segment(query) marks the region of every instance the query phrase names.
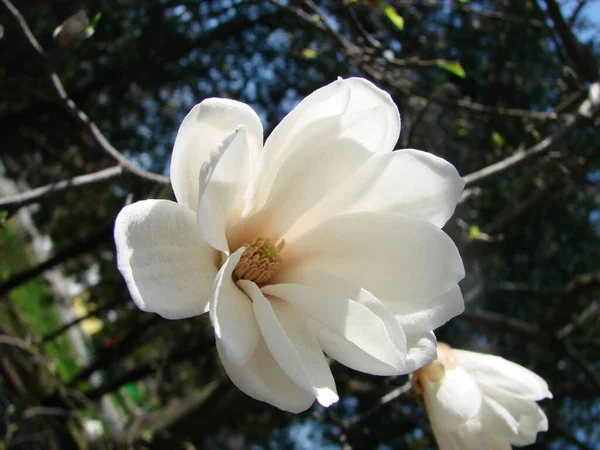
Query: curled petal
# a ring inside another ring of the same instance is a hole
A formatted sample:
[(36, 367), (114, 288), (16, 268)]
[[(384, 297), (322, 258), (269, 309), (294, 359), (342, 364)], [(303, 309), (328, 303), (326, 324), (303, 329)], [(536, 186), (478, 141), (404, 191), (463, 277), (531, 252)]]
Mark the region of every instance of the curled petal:
[(442, 159), (425, 152), (407, 149), (388, 153), (373, 155), (352, 177), (348, 178), (298, 221), (290, 231), (289, 238), (303, 232), (336, 215), (367, 211), (385, 213), (396, 213), (415, 218), (425, 220), (441, 228), (452, 215), (464, 186), (464, 181), (459, 175), (453, 165)]
[(168, 319), (179, 319), (198, 315), (204, 312), (210, 298), (213, 281), (217, 273), (216, 252), (204, 242), (196, 228), (194, 212), (186, 207), (167, 200), (145, 200), (126, 206), (117, 216), (114, 233), (117, 252), (117, 265), (126, 282), (132, 297), (137, 306), (144, 311), (155, 312)]
[(399, 345), (391, 340), (384, 321), (359, 302), (304, 286), (291, 284), (268, 285), (262, 288), (263, 293), (275, 296), (291, 303), (311, 319), (312, 326), (324, 351), (342, 364), (359, 371), (380, 375), (396, 375), (402, 372), (404, 365), (404, 355), (398, 349)]
[(483, 385), (519, 398), (536, 401), (545, 398), (552, 398), (552, 395), (545, 380), (531, 371), (519, 365), (497, 356), (478, 353), (455, 349), (454, 352), (458, 364), (476, 378), (479, 384)]
[(432, 331), (425, 331), (427, 332), (413, 333), (407, 332), (406, 336), (408, 352), (407, 354), (405, 367), (402, 374), (408, 374), (434, 361), (437, 357), (437, 350), (436, 352), (437, 342), (436, 337)]
[(481, 421), (485, 426), (486, 430), (491, 434), (510, 437), (518, 434), (519, 425), (518, 421), (519, 417), (515, 417), (503, 406), (491, 397), (484, 396), (484, 399), (481, 411)]
[(264, 340), (260, 339), (252, 358), (243, 366), (236, 365), (228, 358), (221, 341), (217, 338), (216, 343), (218, 352), (226, 372), (237, 387), (245, 393), (257, 400), (268, 403), (282, 410), (297, 413), (304, 411), (311, 406), (315, 398), (314, 394), (308, 392), (293, 382), (285, 373), (273, 358)]
[(321, 348), (314, 334), (310, 332), (302, 313), (290, 304), (276, 298), (267, 299), (254, 283), (241, 279), (238, 283), (253, 300), (254, 311), (262, 334), (274, 358), (287, 375), (297, 384), (306, 390), (313, 393), (323, 406), (328, 406), (338, 401), (334, 380)]
[(228, 226), (236, 209), (241, 212), (242, 205), (240, 203), (247, 187), (250, 161), (251, 157), (247, 131), (244, 126), (240, 126), (225, 138), (218, 149), (214, 152), (202, 166), (199, 175), (200, 182), (199, 201), (197, 213), (197, 219), (199, 230), (206, 241), (216, 249), (226, 254), (230, 251), (226, 234)]
[(229, 99), (209, 98), (195, 106), (185, 118), (180, 126), (175, 143), (171, 163), (170, 175), (173, 188), (177, 201), (195, 211), (198, 205), (199, 181), (200, 168), (212, 152), (217, 150), (227, 135), (234, 131), (239, 125), (244, 125), (248, 133), (248, 145), (251, 155), (250, 161), (252, 165), (256, 161), (261, 150), (263, 141), (263, 132), (260, 120), (254, 111), (246, 104)]
[(210, 301), (210, 318), (214, 328), (216, 337), (220, 340), (224, 353), (232, 364), (243, 366), (252, 356), (260, 340), (260, 332), (254, 314), (251, 301), (245, 293), (237, 287), (232, 278), (232, 274), (245, 249), (242, 247), (232, 254), (225, 262), (219, 271), (214, 282), (213, 295)]

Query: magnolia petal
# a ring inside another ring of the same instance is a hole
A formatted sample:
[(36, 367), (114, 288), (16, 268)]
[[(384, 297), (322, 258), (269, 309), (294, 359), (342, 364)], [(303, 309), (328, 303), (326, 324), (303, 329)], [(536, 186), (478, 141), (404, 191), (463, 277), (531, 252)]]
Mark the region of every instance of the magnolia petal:
[[(453, 446), (448, 448), (455, 450), (511, 450), (511, 447), (507, 439), (489, 434), (483, 431), (473, 433), (465, 432), (461, 429), (459, 432), (449, 433), (450, 437), (450, 441)], [(440, 450), (441, 450), (445, 447), (440, 446)]]
[(255, 283), (245, 280), (241, 280), (237, 283), (249, 295), (253, 302), (254, 310), (262, 335), (271, 353), (284, 372), (297, 384), (306, 390), (313, 393), (320, 404), (327, 407), (339, 400), (336, 390), (334, 379), (321, 348), (314, 334), (310, 333), (302, 313), (290, 304), (276, 298), (267, 299)]
[(197, 230), (193, 211), (172, 201), (162, 200), (146, 200), (131, 204), (122, 209), (116, 219), (114, 234), (117, 253), (117, 265), (126, 282), (132, 297), (137, 306), (144, 311), (154, 312), (168, 319), (179, 319), (202, 314), (210, 298), (213, 281), (217, 273), (217, 267), (215, 263), (216, 252), (204, 242)]
[(490, 436), (489, 439), (489, 450), (512, 450), (512, 447), (510, 443), (506, 438), (498, 436)]
[(409, 374), (420, 368), (425, 366), (433, 361), (437, 358), (437, 338), (431, 330), (426, 332), (418, 333), (406, 333), (407, 346), (408, 350), (405, 367), (402, 374)]
[(286, 375), (270, 353), (264, 340), (260, 339), (252, 358), (243, 366), (236, 365), (228, 358), (221, 341), (217, 338), (216, 342), (217, 350), (225, 370), (232, 381), (239, 389), (254, 399), (268, 403), (282, 410), (294, 413), (298, 413), (307, 410), (313, 403), (315, 398), (314, 394), (308, 392), (297, 385)]
[(407, 340), (403, 329), (386, 306), (369, 292), (343, 278), (334, 276), (323, 271), (317, 270), (311, 270), (307, 271), (295, 271), (282, 278), (275, 278), (273, 284), (295, 284), (304, 286), (328, 293), (338, 297), (343, 297), (357, 302), (368, 308), (371, 312), (377, 315), (384, 323), (390, 340), (395, 347), (400, 357), (405, 358), (407, 351)]
[(245, 126), (240, 126), (225, 138), (218, 149), (214, 152), (202, 166), (199, 176), (200, 180), (199, 202), (197, 212), (197, 219), (199, 230), (206, 241), (214, 248), (226, 254), (230, 251), (226, 234), (228, 224), (233, 212), (241, 199), (247, 188), (251, 155), (249, 149), (247, 132)]
[(340, 138), (328, 129), (309, 138), (299, 141), (293, 145), (303, 146), (302, 151), (292, 152), (280, 168), (274, 181), (265, 204), (261, 210), (249, 218), (247, 227), (259, 226), (270, 230), (275, 240), (279, 240), (298, 219), (341, 183), (353, 177), (357, 170), (368, 160), (372, 153), (354, 141)]
[(464, 181), (459, 175), (453, 165), (442, 159), (422, 151), (406, 149), (388, 153), (373, 155), (352, 177), (348, 178), (311, 210), (299, 220), (290, 232), (290, 238), (311, 228), (330, 217), (342, 214), (366, 211), (389, 213), (397, 213), (407, 216), (428, 221), (441, 228), (452, 215), (464, 186)]
[(511, 415), (509, 411), (494, 399), (484, 395), (483, 403), (481, 411), (481, 420), (487, 433), (503, 436), (513, 436), (517, 435), (519, 427), (518, 419)]
[(520, 419), (519, 428), (519, 432), (517, 436), (511, 439), (511, 443), (518, 446), (523, 446), (532, 444), (536, 442), (538, 432), (544, 432), (548, 430), (548, 420), (543, 410), (536, 404), (531, 403), (532, 408), (533, 406), (531, 413), (522, 415)]
[(209, 98), (196, 105), (184, 119), (179, 129), (175, 143), (171, 161), (170, 178), (177, 201), (195, 211), (198, 205), (199, 181), (200, 167), (208, 159), (210, 154), (220, 146), (225, 137), (241, 125), (245, 126), (248, 132), (248, 146), (251, 156), (251, 167), (257, 159), (262, 147), (263, 139), (263, 131), (260, 120), (254, 111), (246, 104), (229, 99)]
[(398, 351), (398, 347), (390, 338), (384, 321), (366, 307), (356, 301), (340, 296), (334, 295), (304, 286), (292, 284), (267, 285), (261, 289), (264, 294), (275, 296), (291, 303), (309, 317), (323, 349), (327, 354), (343, 364), (356, 370), (377, 375), (398, 375), (404, 367), (404, 358)]
[(490, 402), (494, 402), (504, 409), (508, 415), (512, 416), (513, 420), (518, 424), (518, 431), (509, 437), (510, 442), (515, 445), (530, 445), (536, 441), (537, 433), (548, 429), (548, 422), (545, 414), (535, 401), (516, 397), (498, 390), (483, 386), (482, 389)]
[(344, 140), (351, 139), (371, 152), (391, 152), (398, 139), (400, 128), (400, 117), (396, 106), (389, 95), (364, 79), (351, 78), (346, 80), (340, 79), (316, 91), (307, 97), (283, 119), (268, 138), (258, 164), (258, 170), (252, 188), (251, 200), (246, 209), (246, 215), (257, 211), (264, 205), (276, 176), (285, 161), (294, 153), (305, 150), (325, 135), (330, 140), (335, 137)]
[(210, 303), (209, 316), (215, 331), (216, 338), (220, 340), (225, 355), (234, 365), (242, 366), (248, 362), (255, 350), (260, 340), (260, 331), (254, 315), (252, 303), (246, 294), (237, 287), (232, 278), (232, 274), (245, 249), (242, 247), (232, 254), (225, 262), (219, 271), (214, 282), (213, 293)]
[(448, 291), (464, 276), (463, 264), (455, 244), (442, 230), (427, 222), (398, 215), (364, 212), (333, 217), (305, 234), (287, 243), (285, 264), (282, 276), (294, 270), (321, 270), (351, 281), (372, 293), (375, 297), (399, 303), (410, 302), (414, 298), (431, 298)]
[(530, 400), (540, 400), (544, 398), (552, 398), (552, 395), (545, 380), (531, 371), (519, 365), (497, 356), (478, 353), (461, 350), (453, 350), (458, 364), (472, 375), (476, 379), (478, 383), (513, 396)]
[(457, 285), (445, 292), (429, 299), (415, 298), (403, 302), (393, 301), (385, 301), (386, 304), (407, 333), (423, 330), (433, 330), (441, 326), (464, 311), (464, 303), (462, 294), (460, 289)]
[(424, 398), (430, 420), (433, 426), (442, 431), (451, 431), (460, 425), (479, 414), (482, 404), (482, 393), (474, 379), (465, 371), (458, 367), (451, 370), (447, 369), (440, 383), (432, 383), (426, 378), (422, 378), (425, 385)]

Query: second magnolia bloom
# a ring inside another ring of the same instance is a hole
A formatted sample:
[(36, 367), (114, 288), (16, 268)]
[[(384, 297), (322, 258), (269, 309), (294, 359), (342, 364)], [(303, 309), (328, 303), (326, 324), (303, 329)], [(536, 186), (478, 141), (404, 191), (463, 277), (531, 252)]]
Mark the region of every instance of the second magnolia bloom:
[(538, 432), (548, 430), (547, 418), (536, 402), (545, 398), (552, 398), (546, 382), (528, 369), (496, 356), (454, 349), (443, 343), (439, 343), (437, 360), (412, 374), (413, 387), (425, 406), (440, 450), (511, 450), (511, 445), (522, 446), (534, 443)]
[(434, 359), (436, 340), (432, 331), (464, 310), (458, 282), (465, 275), (457, 247), (441, 229), (454, 210), (464, 184), (453, 166), (440, 158), (415, 150), (393, 151), (400, 132), (400, 115), (389, 95), (364, 79), (339, 80), (307, 96), (275, 129), (263, 146), (263, 129), (255, 112), (247, 105), (227, 99), (208, 99), (196, 106), (183, 121), (177, 136), (171, 163), (171, 180), (177, 201), (145, 200), (125, 207), (117, 217), (115, 232), (119, 268), (138, 307), (174, 320), (209, 312), (221, 361), (234, 383), (248, 395), (294, 413), (308, 408), (315, 399), (326, 406), (338, 400), (335, 384), (324, 353), (355, 370), (380, 375), (397, 375), (411, 372)]

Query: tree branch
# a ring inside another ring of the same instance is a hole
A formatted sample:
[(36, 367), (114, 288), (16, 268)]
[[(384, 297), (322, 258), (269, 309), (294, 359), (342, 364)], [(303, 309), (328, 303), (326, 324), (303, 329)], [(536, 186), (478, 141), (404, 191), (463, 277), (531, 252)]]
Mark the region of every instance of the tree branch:
[(151, 181), (163, 184), (170, 184), (169, 177), (147, 171), (136, 166), (124, 156), (114, 147), (110, 143), (97, 126), (77, 105), (68, 95), (59, 77), (51, 67), (48, 58), (43, 49), (31, 31), (25, 20), (17, 8), (8, 0), (0, 0), (1, 4), (15, 23), (20, 31), (23, 37), (29, 45), (35, 59), (43, 69), (59, 99), (60, 104), (74, 120), (90, 133), (97, 145), (101, 148), (122, 166), (124, 170), (136, 175), (141, 178)]
[(548, 321), (547, 328), (551, 330), (557, 328), (558, 323), (561, 319), (569, 316), (572, 309), (579, 304), (578, 300), (580, 296), (600, 288), (600, 272), (591, 272), (577, 276), (571, 281), (569, 283), (562, 293), (562, 297), (552, 315)]
[(344, 428), (347, 429), (360, 423), (370, 418), (391, 402), (403, 395), (410, 392), (412, 388), (412, 383), (410, 380), (383, 396), (379, 399), (377, 403), (363, 413), (342, 421)]
[(105, 367), (106, 365), (119, 360), (136, 349), (138, 343), (137, 340), (147, 332), (146, 331), (162, 319), (159, 315), (155, 315), (146, 319), (133, 328), (120, 340), (118, 344), (113, 346), (106, 350), (101, 351), (94, 361), (84, 368), (67, 383), (67, 387), (74, 387), (97, 371)]
[(4, 282), (0, 284), (0, 297), (4, 296), (13, 289), (31, 280), (45, 271), (62, 263), (80, 254), (88, 252), (109, 238), (113, 236), (113, 225), (104, 228), (100, 231), (89, 237), (74, 244), (59, 252), (54, 256), (32, 268), (16, 274)]
[(23, 207), (33, 203), (37, 203), (45, 198), (62, 192), (66, 192), (82, 186), (99, 183), (110, 180), (119, 176), (123, 173), (123, 167), (119, 165), (88, 174), (77, 176), (73, 178), (53, 183), (26, 191), (9, 197), (0, 198), (0, 209), (5, 209), (12, 213)]
[(70, 329), (71, 327), (76, 325), (89, 318), (97, 316), (105, 311), (109, 310), (123, 302), (123, 298), (117, 298), (112, 301), (98, 308), (88, 312), (88, 313), (71, 321), (56, 329), (43, 336), (42, 341), (44, 343), (51, 341)]
[(564, 19), (561, 12), (560, 7), (555, 0), (545, 0), (547, 8), (548, 14), (552, 20), (569, 57), (573, 62), (576, 68), (586, 81), (592, 82), (598, 78), (598, 70), (593, 53), (578, 40), (573, 33)]
[(596, 300), (586, 307), (578, 317), (574, 320), (558, 331), (556, 335), (558, 339), (562, 339), (566, 337), (572, 333), (575, 329), (577, 327), (581, 325), (596, 313), (600, 308), (600, 300)]
[[(600, 105), (600, 96), (597, 91), (600, 89), (600, 83), (595, 83), (590, 87), (589, 96), (580, 106), (576, 115), (568, 118), (566, 124), (558, 131), (532, 147), (528, 149), (520, 151), (498, 162), (479, 170), (465, 176), (466, 188), (471, 188), (480, 186), (491, 181), (501, 175), (530, 160), (538, 158), (546, 154), (554, 148), (572, 133), (574, 130), (583, 125), (588, 124), (591, 119), (597, 115)], [(461, 201), (469, 195), (465, 192)]]

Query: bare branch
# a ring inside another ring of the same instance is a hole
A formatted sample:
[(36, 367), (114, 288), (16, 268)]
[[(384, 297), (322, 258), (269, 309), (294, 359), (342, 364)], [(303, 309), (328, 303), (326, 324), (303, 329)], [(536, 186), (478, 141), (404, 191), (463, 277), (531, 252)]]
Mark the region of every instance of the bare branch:
[(29, 343), (22, 339), (14, 336), (0, 335), (0, 345), (8, 345), (19, 348), (33, 354), (33, 352)]
[(595, 386), (596, 389), (600, 389), (600, 375), (596, 371), (596, 369), (583, 358), (566, 339), (562, 341), (563, 350), (566, 354), (582, 371)]
[[(565, 139), (576, 129), (583, 125), (589, 124), (591, 119), (597, 115), (600, 104), (600, 100), (596, 91), (600, 88), (599, 83), (595, 83), (590, 87), (589, 94), (589, 98), (581, 104), (576, 115), (568, 118), (566, 123), (562, 128), (552, 135), (530, 148), (525, 150), (519, 151), (503, 160), (465, 176), (466, 187), (471, 188), (479, 186), (486, 183), (524, 163), (530, 160), (538, 158), (546, 154), (554, 148)], [(461, 201), (468, 197), (468, 192), (465, 192)]]
[(456, 320), (461, 320), (493, 327), (504, 331), (508, 331), (544, 345), (546, 345), (550, 338), (546, 335), (537, 327), (527, 322), (509, 317), (503, 314), (495, 312), (478, 310), (466, 311), (461, 315), (456, 317)]
[(108, 364), (121, 359), (135, 350), (139, 339), (148, 332), (151, 327), (160, 322), (162, 318), (158, 314), (143, 320), (136, 326), (131, 328), (129, 332), (122, 338), (118, 344), (100, 352), (96, 359), (74, 376), (67, 384), (68, 387), (74, 387), (85, 380), (95, 372), (102, 369)]
[(572, 322), (568, 324), (556, 333), (557, 338), (561, 339), (566, 337), (573, 332), (576, 328), (584, 323), (598, 311), (600, 310), (600, 300), (596, 300), (585, 308), (579, 316)]
[(123, 167), (119, 165), (88, 174), (77, 176), (68, 180), (65, 180), (50, 184), (8, 197), (0, 198), (0, 209), (8, 209), (11, 213), (27, 205), (38, 202), (47, 197), (63, 192), (69, 191), (82, 186), (103, 182), (120, 176), (123, 172)]
[(375, 405), (363, 413), (353, 417), (347, 420), (343, 421), (344, 427), (347, 429), (360, 423), (366, 420), (380, 411), (384, 407), (394, 400), (405, 394), (410, 392), (412, 388), (412, 383), (409, 379), (406, 383), (391, 391), (379, 399)]
[(169, 184), (169, 178), (163, 175), (158, 174), (146, 171), (136, 166), (124, 156), (114, 147), (110, 143), (97, 126), (77, 105), (68, 95), (59, 77), (51, 67), (48, 59), (43, 49), (36, 39), (19, 10), (8, 0), (0, 0), (2, 5), (16, 24), (25, 40), (27, 41), (36, 60), (44, 70), (55, 92), (59, 99), (61, 105), (72, 118), (90, 133), (97, 145), (101, 148), (122, 166), (124, 170), (132, 173), (144, 179), (163, 184)]
[[(462, 4), (459, 2), (451, 2), (450, 4), (452, 8), (458, 10), (487, 19), (492, 19), (516, 25), (525, 25), (536, 27), (543, 27), (544, 23), (539, 20), (520, 17), (515, 15), (511, 15), (496, 11), (492, 11), (481, 8), (472, 8), (466, 4)], [(436, 0), (398, 0), (396, 4), (403, 6), (414, 6), (437, 7), (446, 7), (447, 3)]]
[(579, 304), (578, 299), (587, 293), (600, 288), (600, 272), (592, 272), (582, 274), (571, 280), (562, 294), (562, 298), (556, 307), (548, 322), (547, 329), (555, 329), (557, 326), (561, 318), (568, 317), (571, 310)]
[(67, 323), (43, 336), (42, 341), (44, 344), (56, 338), (62, 334), (67, 331), (72, 327), (90, 318), (95, 317), (115, 307), (124, 301), (122, 298), (117, 298), (112, 301), (102, 306), (90, 311), (86, 314), (79, 317)]
[(546, 112), (534, 111), (516, 108), (507, 108), (499, 106), (495, 107), (474, 103), (467, 100), (459, 100), (456, 105), (458, 108), (472, 112), (494, 115), (499, 115), (508, 117), (538, 120), (555, 120), (559, 117), (556, 112)]
[(91, 250), (114, 235), (112, 225), (105, 228), (91, 236), (83, 240), (78, 242), (59, 252), (56, 255), (32, 268), (16, 274), (7, 280), (0, 284), (0, 297), (4, 296), (13, 289), (27, 282), (51, 268), (63, 263), (73, 257)]
[(582, 44), (573, 33), (564, 19), (559, 4), (554, 0), (545, 0), (547, 8), (548, 14), (552, 20), (569, 57), (573, 62), (575, 67), (587, 82), (591, 82), (597, 79), (598, 75), (598, 67), (592, 51)]
[(511, 170), (521, 164), (546, 154), (556, 146), (580, 125), (580, 121), (572, 117), (565, 126), (555, 133), (529, 149), (519, 151), (503, 160), (498, 162), (465, 176), (466, 188), (472, 188), (482, 185)]

